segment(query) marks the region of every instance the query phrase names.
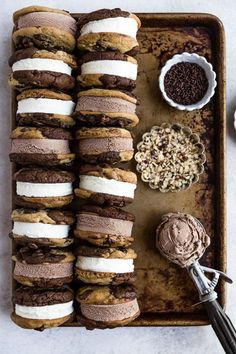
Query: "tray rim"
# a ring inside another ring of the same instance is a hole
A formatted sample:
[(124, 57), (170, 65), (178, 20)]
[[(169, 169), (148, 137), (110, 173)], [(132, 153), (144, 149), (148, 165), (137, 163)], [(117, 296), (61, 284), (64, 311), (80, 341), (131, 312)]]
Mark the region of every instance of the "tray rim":
[[(218, 208), (220, 211), (219, 226), (222, 231), (221, 233), (222, 237), (219, 241), (220, 247), (219, 261), (217, 263), (219, 269), (226, 272), (227, 260), (227, 242), (226, 197), (226, 135), (226, 63), (225, 32), (222, 21), (217, 16), (207, 13), (175, 12), (171, 13), (163, 12), (162, 13), (140, 12), (134, 13), (142, 19), (153, 19), (161, 22), (170, 21), (176, 21), (176, 27), (181, 26), (189, 27), (188, 26), (201, 25), (205, 27), (214, 26), (217, 28), (217, 38), (219, 49), (221, 54), (221, 58), (217, 63), (217, 74), (218, 82), (221, 82), (221, 87), (216, 91), (217, 97), (215, 105), (218, 109), (220, 131), (219, 133), (221, 145), (216, 147), (219, 155), (218, 174), (221, 182), (220, 186), (216, 186), (216, 193), (219, 193), (220, 197), (218, 204)], [(189, 313), (180, 315), (187, 318), (178, 318), (177, 313), (175, 312), (167, 315), (165, 313), (151, 313), (152, 318), (142, 318), (142, 315), (131, 323), (125, 327), (142, 327), (191, 326), (196, 326), (209, 325), (208, 319), (195, 314), (195, 319), (188, 319)], [(225, 307), (226, 303), (226, 286), (222, 281), (218, 286), (220, 295), (219, 299), (222, 306)], [(12, 118), (11, 127), (13, 130), (15, 126), (15, 117), (14, 112), (16, 96), (16, 91), (12, 89), (11, 95), (12, 107), (11, 114)], [(12, 192), (12, 209), (15, 208), (14, 201), (14, 186), (13, 175), (16, 170), (16, 164), (12, 162), (12, 181), (13, 185)], [(73, 322), (60, 326), (63, 327), (82, 327), (77, 323)], [(76, 18), (82, 13), (71, 13), (72, 16)], [(14, 241), (12, 241), (12, 247), (14, 250)], [(15, 282), (13, 279), (13, 290)], [(160, 22), (160, 27), (164, 26)], [(157, 318), (153, 318), (156, 314)], [(218, 217), (216, 213), (215, 218)]]

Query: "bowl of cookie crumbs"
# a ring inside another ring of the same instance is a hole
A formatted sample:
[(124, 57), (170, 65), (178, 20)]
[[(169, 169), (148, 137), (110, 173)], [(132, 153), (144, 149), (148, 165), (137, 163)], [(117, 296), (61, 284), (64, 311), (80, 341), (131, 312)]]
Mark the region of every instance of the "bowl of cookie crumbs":
[(216, 80), (216, 75), (211, 64), (205, 58), (194, 53), (192, 54), (184, 52), (184, 53), (175, 55), (170, 59), (166, 63), (162, 69), (159, 78), (159, 87), (163, 97), (169, 105), (179, 110), (194, 111), (192, 110), (200, 109), (210, 101), (214, 94), (217, 83)]
[(193, 133), (190, 128), (176, 123), (172, 124), (164, 123), (159, 126), (154, 126), (150, 131), (143, 134), (142, 139), (137, 145), (137, 151), (135, 155), (135, 159), (137, 163), (136, 168), (141, 175), (141, 180), (149, 184), (149, 188), (158, 190), (163, 193), (168, 192), (177, 192), (185, 190), (198, 181), (200, 176), (204, 171), (204, 164), (206, 161), (205, 149), (198, 135)]

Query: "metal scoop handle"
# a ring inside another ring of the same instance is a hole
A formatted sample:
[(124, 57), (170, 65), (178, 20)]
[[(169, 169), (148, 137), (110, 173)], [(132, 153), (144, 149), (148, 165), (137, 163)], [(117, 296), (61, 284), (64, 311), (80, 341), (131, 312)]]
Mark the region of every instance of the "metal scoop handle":
[(222, 346), (227, 354), (235, 354), (236, 352), (236, 331), (231, 321), (222, 308), (219, 304), (217, 300), (212, 300), (214, 301), (207, 301), (203, 303), (208, 315), (209, 320)]
[[(193, 281), (199, 293), (199, 297), (205, 308), (207, 312), (209, 320), (222, 346), (227, 354), (236, 354), (236, 331), (231, 321), (222, 308), (216, 299), (217, 299), (217, 294), (214, 290), (218, 282), (220, 275), (226, 282), (232, 283), (232, 281), (225, 273), (209, 268), (201, 266), (198, 262), (194, 262), (188, 269), (189, 274)], [(209, 273), (213, 274), (213, 278), (211, 280), (205, 276), (205, 273)]]

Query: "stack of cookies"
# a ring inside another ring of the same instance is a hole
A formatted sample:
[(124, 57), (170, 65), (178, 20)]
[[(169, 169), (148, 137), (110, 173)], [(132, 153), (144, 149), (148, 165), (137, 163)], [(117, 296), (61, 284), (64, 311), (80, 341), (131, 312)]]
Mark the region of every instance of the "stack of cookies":
[(132, 57), (138, 50), (138, 43), (136, 39), (136, 34), (141, 22), (134, 14), (118, 9), (103, 9), (80, 17), (78, 21), (78, 31), (77, 46), (81, 53), (79, 61), (79, 73), (77, 80), (79, 89), (75, 115), (79, 128), (76, 132), (77, 154), (80, 162), (78, 188), (75, 189), (75, 195), (88, 203), (80, 207), (77, 216), (77, 222), (74, 234), (79, 240), (79, 245), (76, 250), (77, 260), (75, 268), (75, 275), (78, 281), (87, 284), (80, 287), (76, 294), (76, 299), (79, 304), (78, 322), (89, 328), (110, 328), (127, 324), (139, 315), (136, 291), (132, 284), (135, 280), (134, 261), (136, 254), (130, 246), (133, 242), (132, 231), (134, 215), (120, 208), (133, 201), (137, 178), (134, 173), (126, 169), (115, 167), (115, 164), (130, 161), (133, 157), (133, 140), (130, 130), (137, 124), (139, 120), (135, 112), (136, 108), (136, 99), (132, 92), (136, 85), (137, 69), (137, 61)]
[(72, 90), (75, 86), (75, 79), (72, 74), (73, 70), (77, 68), (76, 56), (70, 53), (75, 49), (77, 27), (75, 19), (67, 12), (39, 6), (31, 6), (15, 12), (13, 16), (14, 23), (13, 40), (16, 50), (9, 61), (12, 71), (9, 82), (17, 93), (16, 121), (18, 125), (11, 134), (12, 144), (10, 156), (10, 160), (16, 164), (16, 171), (14, 178), (16, 183), (15, 202), (16, 208), (12, 214), (13, 228), (11, 234), (15, 246), (13, 258), (14, 264), (13, 276), (16, 281), (16, 288), (13, 295), (14, 310), (12, 316), (13, 321), (23, 328), (41, 329), (57, 326), (73, 319), (74, 315), (73, 301), (74, 297), (73, 290), (68, 286), (73, 279), (74, 256), (70, 248), (73, 240), (71, 227), (74, 223), (75, 219), (73, 212), (63, 208), (72, 202), (73, 196), (73, 189), (72, 184), (76, 177), (70, 170), (76, 155), (71, 150), (72, 133), (70, 129), (75, 125), (73, 114), (75, 105), (72, 98)]

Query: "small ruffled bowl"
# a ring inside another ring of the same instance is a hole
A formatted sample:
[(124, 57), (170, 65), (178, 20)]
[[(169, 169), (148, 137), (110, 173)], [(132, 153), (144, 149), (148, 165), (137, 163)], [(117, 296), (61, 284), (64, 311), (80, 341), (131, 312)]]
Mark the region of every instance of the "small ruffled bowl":
[[(217, 85), (216, 78), (216, 74), (213, 70), (212, 66), (205, 58), (194, 53), (192, 54), (186, 52), (174, 55), (171, 59), (169, 59), (166, 63), (162, 69), (159, 78), (159, 86), (163, 97), (169, 105), (179, 110), (194, 111), (192, 110), (200, 109), (208, 103), (215, 93), (215, 89)], [(208, 82), (208, 87), (207, 91), (202, 99), (198, 102), (194, 104), (188, 105), (182, 105), (175, 102), (169, 97), (167, 95), (165, 91), (164, 82), (165, 75), (169, 71), (172, 66), (182, 62), (186, 62), (198, 64), (205, 72)]]
[[(162, 123), (161, 125), (152, 127), (150, 131), (143, 134), (142, 139), (137, 145), (137, 151), (135, 155), (135, 159), (137, 163), (136, 169), (141, 175), (141, 180), (146, 183), (148, 183), (150, 188), (158, 190), (163, 193), (170, 192), (177, 192), (189, 189), (191, 185), (197, 183), (200, 175), (204, 172), (204, 165), (206, 161), (205, 147), (201, 142), (198, 134), (193, 133), (190, 128), (177, 123), (172, 124), (166, 123)], [(178, 159), (174, 159), (174, 155), (178, 154), (184, 155), (184, 152), (187, 156), (187, 158), (183, 156), (182, 160)], [(176, 140), (172, 141), (173, 134), (176, 134)]]

